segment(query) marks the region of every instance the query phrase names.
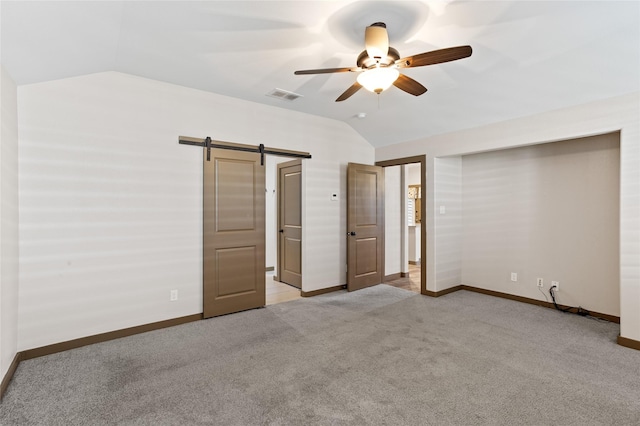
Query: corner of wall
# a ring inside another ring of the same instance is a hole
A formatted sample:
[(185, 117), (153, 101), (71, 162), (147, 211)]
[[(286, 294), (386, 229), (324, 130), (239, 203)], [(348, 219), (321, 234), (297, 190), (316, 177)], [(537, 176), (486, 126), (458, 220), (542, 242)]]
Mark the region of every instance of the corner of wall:
[(18, 141), (17, 118), (17, 87), (2, 65), (0, 65), (0, 114), (1, 118), (0, 147), (0, 267), (0, 377), (4, 378), (13, 363), (17, 353), (18, 281)]
[(461, 156), (434, 158), (433, 185), (433, 204), (430, 210), (433, 220), (433, 227), (435, 235), (435, 253), (432, 261), (434, 265), (433, 284), (428, 290), (441, 291), (460, 285), (462, 278), (462, 164)]

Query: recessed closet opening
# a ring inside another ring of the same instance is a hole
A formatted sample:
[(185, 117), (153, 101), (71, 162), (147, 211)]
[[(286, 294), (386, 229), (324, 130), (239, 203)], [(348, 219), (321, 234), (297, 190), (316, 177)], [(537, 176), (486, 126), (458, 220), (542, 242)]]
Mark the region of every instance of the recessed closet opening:
[[(620, 316), (620, 222), (620, 132), (593, 136), (444, 159), (459, 164), (461, 217), (458, 231), (437, 224), (437, 229), (450, 234), (449, 241), (437, 240), (438, 253), (453, 242), (461, 246), (460, 278), (463, 285), (544, 301), (552, 301), (549, 291), (554, 282), (558, 285), (556, 295), (560, 303), (614, 316)], [(436, 197), (436, 212), (439, 203)]]

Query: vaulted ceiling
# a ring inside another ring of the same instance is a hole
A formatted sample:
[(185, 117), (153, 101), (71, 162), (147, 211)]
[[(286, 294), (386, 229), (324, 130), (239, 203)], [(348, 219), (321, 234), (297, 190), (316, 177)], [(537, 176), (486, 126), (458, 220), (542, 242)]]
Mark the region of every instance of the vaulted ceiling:
[[(1, 2), (1, 63), (19, 86), (103, 71), (117, 71), (347, 122), (375, 147), (476, 126), (628, 93), (640, 91), (640, 1), (357, 1), (325, 1), (87, 1)], [(294, 70), (355, 66), (356, 57), (364, 48), (364, 28), (377, 21), (386, 22), (391, 44), (404, 56), (452, 46), (471, 45), (474, 53), (470, 58), (402, 71), (428, 88), (428, 92), (416, 98), (393, 87), (379, 95), (361, 90), (343, 103), (334, 100), (355, 81), (355, 73), (295, 76)], [(291, 102), (266, 96), (275, 87), (303, 95)]]

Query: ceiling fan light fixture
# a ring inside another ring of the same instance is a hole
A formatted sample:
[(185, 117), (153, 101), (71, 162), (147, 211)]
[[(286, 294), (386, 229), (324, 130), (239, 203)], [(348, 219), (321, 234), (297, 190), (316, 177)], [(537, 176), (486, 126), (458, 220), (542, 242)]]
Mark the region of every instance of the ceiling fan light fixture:
[(365, 88), (370, 91), (378, 94), (387, 89), (394, 83), (399, 76), (399, 72), (396, 68), (384, 67), (376, 67), (365, 71), (358, 75), (357, 82)]
[(389, 40), (385, 23), (378, 22), (373, 24), (365, 29), (365, 45), (367, 53), (370, 58), (375, 59), (379, 62), (382, 58), (386, 58), (389, 48)]
[(420, 67), (458, 60), (471, 56), (472, 52), (471, 46), (460, 46), (441, 49), (422, 53), (402, 58), (397, 50), (389, 46), (386, 25), (381, 22), (376, 22), (365, 29), (365, 42), (366, 50), (361, 52), (356, 58), (356, 67), (328, 68), (320, 69), (298, 70), (293, 73), (299, 75), (354, 72), (358, 73), (357, 80), (338, 97), (334, 102), (341, 102), (349, 98), (364, 87), (367, 90), (379, 94), (393, 85), (405, 92), (414, 96), (419, 96), (427, 92), (427, 88), (415, 80), (399, 72), (398, 69)]

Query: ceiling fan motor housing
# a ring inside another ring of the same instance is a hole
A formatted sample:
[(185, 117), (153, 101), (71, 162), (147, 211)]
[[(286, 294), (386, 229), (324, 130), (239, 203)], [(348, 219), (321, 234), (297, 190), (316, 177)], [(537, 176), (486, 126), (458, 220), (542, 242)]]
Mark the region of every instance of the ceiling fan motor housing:
[(395, 48), (389, 46), (387, 55), (385, 57), (378, 60), (371, 58), (366, 50), (361, 52), (357, 59), (357, 66), (364, 69), (368, 69), (373, 67), (379, 63), (381, 67), (391, 66), (400, 58), (399, 53)]
[(366, 51), (369, 57), (373, 60), (380, 60), (386, 57), (389, 49), (389, 39), (385, 24), (381, 22), (377, 22), (365, 28), (365, 41)]

